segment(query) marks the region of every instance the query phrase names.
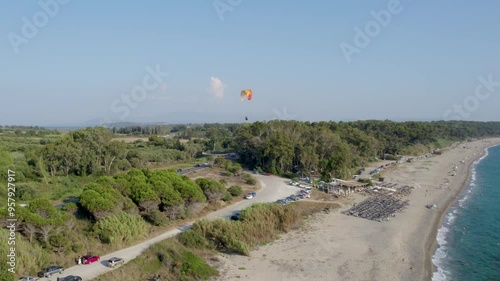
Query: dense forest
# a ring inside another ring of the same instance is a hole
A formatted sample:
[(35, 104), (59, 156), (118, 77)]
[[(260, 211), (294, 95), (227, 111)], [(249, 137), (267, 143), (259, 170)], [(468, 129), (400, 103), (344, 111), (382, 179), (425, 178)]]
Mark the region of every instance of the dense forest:
[(233, 147), (239, 153), (244, 164), (277, 174), (286, 175), (297, 173), (308, 175), (318, 172), (323, 179), (336, 178), (347, 178), (357, 169), (376, 159), (394, 159), (401, 155), (416, 155), (426, 153), (434, 149), (443, 147), (454, 141), (500, 135), (500, 122), (409, 122), (375, 121), (340, 122), (318, 122), (272, 121), (267, 123), (259, 122), (239, 128), (234, 137)]

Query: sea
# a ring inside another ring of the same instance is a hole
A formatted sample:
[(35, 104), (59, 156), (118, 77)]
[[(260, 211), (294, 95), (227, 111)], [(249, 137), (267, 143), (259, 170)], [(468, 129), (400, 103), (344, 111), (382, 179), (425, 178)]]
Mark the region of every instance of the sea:
[(500, 145), (486, 150), (486, 154), (474, 163), (471, 169), (471, 175), (466, 188), (457, 201), (450, 209), (444, 218), (442, 227), (438, 230), (437, 239), (438, 247), (431, 260), (437, 268), (432, 277), (432, 281), (500, 281)]

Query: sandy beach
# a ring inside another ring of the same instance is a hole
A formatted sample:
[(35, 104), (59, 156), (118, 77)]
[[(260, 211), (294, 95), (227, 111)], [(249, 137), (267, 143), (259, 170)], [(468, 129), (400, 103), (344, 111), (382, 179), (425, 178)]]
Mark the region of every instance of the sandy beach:
[[(406, 199), (410, 200), (408, 208), (389, 221), (380, 222), (344, 215), (339, 212), (367, 198), (359, 193), (338, 201), (344, 202), (342, 208), (328, 214), (318, 214), (311, 218), (302, 229), (285, 234), (278, 240), (253, 251), (250, 257), (227, 255), (222, 255), (221, 275), (218, 280), (224, 281), (233, 280), (302, 280), (306, 281), (321, 280), (383, 281), (418, 280), (430, 280), (434, 270), (431, 259), (436, 247), (436, 234), (445, 213), (463, 189), (469, 177), (470, 165), (483, 154), (485, 148), (500, 143), (500, 138), (463, 143), (444, 150), (442, 154), (417, 160), (412, 163), (398, 164), (396, 168), (383, 174), (385, 181), (402, 185), (408, 185), (416, 187)], [(435, 204), (439, 209), (426, 209), (426, 204)], [(454, 166), (458, 167), (455, 176), (451, 176)]]

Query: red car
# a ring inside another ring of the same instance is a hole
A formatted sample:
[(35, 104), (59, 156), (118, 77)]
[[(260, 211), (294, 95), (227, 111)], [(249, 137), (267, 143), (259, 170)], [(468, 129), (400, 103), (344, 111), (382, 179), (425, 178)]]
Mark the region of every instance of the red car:
[(82, 263), (85, 264), (90, 264), (100, 260), (100, 257), (98, 256), (87, 255), (82, 257)]

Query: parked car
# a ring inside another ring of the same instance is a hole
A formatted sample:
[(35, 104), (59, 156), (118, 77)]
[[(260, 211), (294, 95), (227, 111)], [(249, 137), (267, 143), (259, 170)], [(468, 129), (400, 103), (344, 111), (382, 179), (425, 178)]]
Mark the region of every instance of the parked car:
[(107, 267), (113, 268), (119, 265), (121, 265), (125, 263), (124, 259), (116, 257), (114, 257), (109, 259), (107, 265), (109, 266)]
[(277, 204), (284, 205), (286, 204), (286, 201), (284, 199), (280, 199), (276, 201)]
[(52, 276), (52, 275), (57, 273), (61, 274), (64, 272), (64, 268), (59, 266), (50, 266), (46, 268), (39, 272), (38, 273), (38, 277), (47, 277), (47, 278)]
[(39, 280), (39, 278), (35, 276), (24, 276), (19, 279), (17, 280), (20, 281), (35, 281)]
[(76, 276), (71, 275), (57, 279), (60, 281), (82, 281), (82, 278), (80, 276)]
[(254, 192), (250, 193), (244, 198), (249, 199), (251, 199), (255, 197), (256, 195), (256, 193)]
[(87, 255), (82, 257), (82, 263), (85, 264), (90, 264), (96, 262), (100, 260), (100, 257), (99, 256)]
[(235, 221), (239, 220), (240, 216), (240, 213), (238, 212), (235, 213), (229, 218), (234, 221)]

